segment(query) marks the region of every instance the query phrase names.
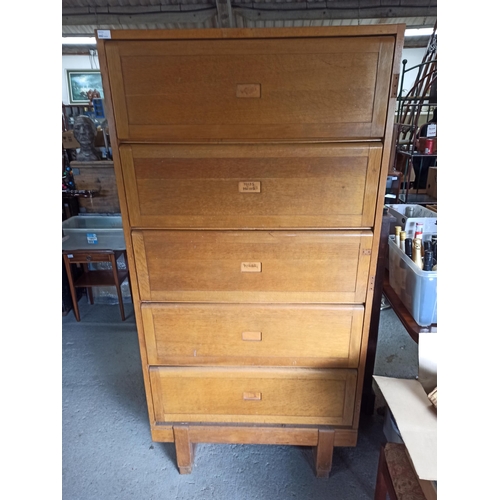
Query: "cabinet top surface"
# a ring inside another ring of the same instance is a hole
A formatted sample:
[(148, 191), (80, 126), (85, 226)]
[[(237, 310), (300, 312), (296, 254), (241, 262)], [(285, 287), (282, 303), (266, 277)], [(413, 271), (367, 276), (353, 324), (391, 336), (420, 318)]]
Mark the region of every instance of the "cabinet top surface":
[(279, 38), (304, 37), (358, 36), (403, 35), (406, 24), (381, 24), (379, 25), (352, 26), (309, 27), (291, 28), (232, 28), (220, 29), (216, 28), (202, 29), (170, 30), (165, 29), (155, 30), (96, 30), (96, 38), (105, 42), (111, 40), (150, 40), (173, 39), (222, 39), (255, 38)]

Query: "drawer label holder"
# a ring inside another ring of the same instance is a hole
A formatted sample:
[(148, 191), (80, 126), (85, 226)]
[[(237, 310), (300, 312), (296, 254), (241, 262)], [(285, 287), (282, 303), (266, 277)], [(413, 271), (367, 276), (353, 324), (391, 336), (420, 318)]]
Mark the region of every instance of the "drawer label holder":
[(261, 98), (261, 84), (238, 84), (236, 87), (236, 98)]
[(260, 193), (261, 191), (261, 182), (259, 181), (243, 181), (238, 183), (238, 189), (240, 193)]
[(250, 401), (261, 401), (262, 399), (262, 393), (258, 392), (243, 392), (243, 400)]
[(242, 340), (245, 341), (262, 341), (262, 332), (258, 331), (244, 331), (246, 332), (242, 332)]
[(262, 272), (262, 263), (260, 262), (242, 262), (241, 265), (241, 272), (259, 273)]

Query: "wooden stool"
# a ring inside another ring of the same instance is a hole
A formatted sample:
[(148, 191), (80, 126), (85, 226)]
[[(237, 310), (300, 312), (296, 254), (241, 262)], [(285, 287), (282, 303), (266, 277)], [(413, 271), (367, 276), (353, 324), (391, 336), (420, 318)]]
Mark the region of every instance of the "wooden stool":
[(390, 500), (427, 500), (423, 492), (418, 478), (414, 470), (407, 454), (405, 445), (396, 443), (387, 443), (385, 446), (381, 447), (374, 500), (386, 500), (386, 495), (389, 495)]
[[(124, 280), (128, 278), (128, 266), (125, 250), (70, 250), (63, 251), (63, 257), (68, 277), (69, 284), (76, 321), (80, 321), (76, 288), (86, 288), (90, 304), (94, 304), (92, 291), (92, 287), (107, 286), (116, 286), (122, 322), (125, 320), (125, 316), (121, 291), (121, 285)], [(111, 262), (111, 270), (100, 270), (90, 271), (88, 265), (93, 262)], [(83, 264), (84, 273), (80, 277), (74, 280), (71, 264)], [(127, 269), (125, 270), (119, 270), (116, 263), (118, 259), (123, 253)]]

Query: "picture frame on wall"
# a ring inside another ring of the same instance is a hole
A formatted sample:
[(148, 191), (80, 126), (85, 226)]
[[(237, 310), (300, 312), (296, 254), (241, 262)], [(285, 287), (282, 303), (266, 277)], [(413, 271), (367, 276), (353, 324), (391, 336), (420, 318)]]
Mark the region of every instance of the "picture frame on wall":
[(101, 73), (100, 70), (67, 70), (68, 90), (69, 104), (89, 104), (88, 92), (96, 91), (99, 93), (99, 97), (103, 98), (104, 96)]

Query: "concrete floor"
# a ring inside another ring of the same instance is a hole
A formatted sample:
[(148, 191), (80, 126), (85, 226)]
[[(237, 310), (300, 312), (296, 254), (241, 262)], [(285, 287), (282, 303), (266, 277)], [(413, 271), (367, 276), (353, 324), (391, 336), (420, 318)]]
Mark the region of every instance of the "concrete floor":
[[(158, 500), (162, 499), (195, 500), (204, 499), (257, 500), (361, 500), (373, 498), (380, 445), (386, 440), (382, 430), (383, 418), (378, 412), (361, 418), (358, 445), (354, 448), (336, 448), (333, 457), (333, 466), (329, 479), (317, 479), (313, 474), (310, 448), (288, 446), (197, 444), (192, 475), (180, 475), (176, 466), (174, 445), (170, 443), (154, 443), (151, 439), (142, 376), (134, 314), (131, 302), (125, 304), (127, 319), (122, 323), (117, 305), (103, 304), (88, 305), (85, 295), (80, 301), (81, 322), (76, 322), (72, 311), (62, 319), (62, 499), (67, 500)], [(392, 310), (381, 311), (379, 338), (375, 374), (413, 379), (417, 374), (417, 346), (409, 337)], [(378, 398), (376, 407), (383, 406), (383, 400)]]

